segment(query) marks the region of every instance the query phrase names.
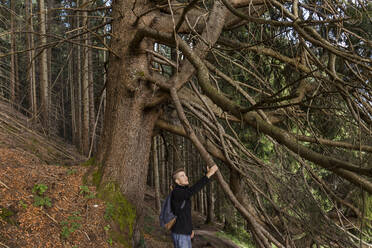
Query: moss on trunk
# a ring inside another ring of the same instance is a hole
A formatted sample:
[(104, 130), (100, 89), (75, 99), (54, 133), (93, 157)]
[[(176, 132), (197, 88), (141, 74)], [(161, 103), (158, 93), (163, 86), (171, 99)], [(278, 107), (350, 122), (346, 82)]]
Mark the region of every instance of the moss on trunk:
[(110, 234), (113, 239), (118, 242), (124, 245), (124, 247), (133, 247), (133, 230), (135, 222), (137, 217), (135, 208), (125, 197), (121, 192), (117, 184), (113, 182), (109, 182), (99, 187), (98, 196), (105, 201), (108, 206), (112, 206), (108, 214), (107, 212), (107, 217), (111, 219), (113, 223), (113, 227)]

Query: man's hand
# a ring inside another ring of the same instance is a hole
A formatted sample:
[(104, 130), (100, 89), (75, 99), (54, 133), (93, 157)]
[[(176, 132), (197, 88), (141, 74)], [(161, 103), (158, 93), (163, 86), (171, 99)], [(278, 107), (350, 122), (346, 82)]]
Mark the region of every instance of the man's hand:
[(194, 237), (194, 231), (192, 231), (191, 238), (192, 240)]
[(207, 168), (207, 172), (206, 176), (209, 178), (213, 175), (214, 175), (217, 170), (218, 170), (218, 166), (216, 165), (211, 166), (213, 167)]

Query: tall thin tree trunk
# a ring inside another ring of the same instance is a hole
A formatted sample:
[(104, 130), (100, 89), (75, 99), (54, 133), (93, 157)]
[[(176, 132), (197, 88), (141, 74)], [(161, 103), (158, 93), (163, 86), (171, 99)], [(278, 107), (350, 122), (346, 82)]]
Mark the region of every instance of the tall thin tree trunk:
[[(48, 66), (47, 49), (42, 48), (41, 55), (40, 67), (41, 95), (41, 107), (43, 126), (49, 134), (49, 112), (50, 108), (49, 101), (49, 87), (48, 70)], [(46, 15), (47, 11), (44, 0), (39, 0), (40, 23), (40, 30), (41, 36), (40, 40), (41, 42), (41, 46), (45, 46), (47, 44), (46, 33)]]
[(159, 173), (159, 166), (158, 151), (158, 138), (157, 136), (153, 138), (153, 165), (154, 175), (155, 193), (155, 205), (156, 209), (160, 214), (160, 207), (161, 209), (160, 200), (160, 192)]
[(215, 206), (215, 216), (217, 221), (222, 222), (222, 206), (224, 201), (224, 197), (221, 191), (220, 187), (216, 187), (216, 200), (217, 198)]
[[(52, 61), (53, 57), (51, 48), (47, 48), (47, 63), (48, 79), (49, 83), (48, 88), (48, 95), (49, 113), (54, 113), (53, 115), (49, 114), (49, 121), (50, 131), (54, 133), (56, 132), (57, 124), (57, 120), (58, 116), (57, 111), (58, 102), (54, 102), (54, 106), (52, 101), (53, 83), (52, 65)], [(51, 32), (54, 20), (53, 17), (54, 11), (48, 11), (45, 13), (46, 19), (46, 31), (48, 35)], [(54, 0), (47, 0), (46, 2), (46, 9), (48, 9), (53, 10), (54, 6)], [(47, 37), (46, 38), (47, 44), (51, 38)]]
[(11, 68), (10, 75), (10, 101), (12, 104), (16, 104), (16, 92), (15, 92), (17, 81), (17, 66), (16, 59), (17, 61), (16, 50), (16, 36), (15, 31), (16, 33), (15, 14), (16, 13), (15, 6), (15, 1), (10, 1), (10, 5), (11, 13), (10, 17), (11, 39), (11, 50), (10, 48), (11, 56), (11, 61), (10, 70)]
[(68, 70), (69, 80), (70, 93), (71, 111), (71, 127), (72, 143), (76, 145), (77, 143), (77, 131), (76, 116), (75, 91), (74, 80), (74, 76), (73, 65), (74, 67), (73, 59), (75, 56), (75, 52), (72, 57), (73, 58), (69, 60)]
[[(204, 212), (204, 201), (203, 199), (204, 189), (200, 191), (199, 192), (198, 196), (199, 206), (199, 212), (203, 214)], [(201, 163), (204, 162), (200, 159), (197, 166), (198, 166), (198, 174), (196, 178), (195, 177), (195, 182), (202, 173), (200, 172), (202, 172), (202, 168)]]
[(80, 151), (82, 151), (82, 90), (81, 81), (82, 83), (81, 74), (81, 50), (82, 50), (80, 46), (77, 46), (77, 58), (76, 62), (77, 62), (76, 72), (77, 80), (74, 82), (77, 84), (76, 91), (77, 89), (76, 97), (77, 105), (76, 103), (77, 111), (76, 110), (77, 119), (76, 117), (77, 123), (78, 139), (78, 143), (77, 145)]
[[(74, 100), (74, 107), (75, 135), (74, 144), (81, 153), (82, 151), (82, 130), (81, 132), (82, 123), (81, 108), (82, 110), (81, 83), (81, 49), (80, 45), (74, 45), (73, 58), (72, 56), (73, 72), (73, 76), (72, 87), (74, 91), (73, 96), (74, 94), (73, 102)], [(70, 14), (77, 17), (71, 19), (71, 25), (77, 30), (77, 34), (81, 33), (80, 32), (80, 12), (75, 11)], [(77, 6), (80, 6), (80, 1), (76, 0)]]
[(211, 181), (207, 186), (207, 210), (206, 217), (207, 215), (206, 221), (207, 225), (208, 223), (212, 223), (214, 220), (214, 181)]
[[(103, 132), (103, 127), (104, 129), (103, 120), (104, 112), (106, 104), (106, 88), (104, 88), (102, 93), (103, 95), (103, 99), (102, 114), (102, 118), (100, 118), (101, 122), (101, 125), (100, 136)], [(107, 73), (104, 65), (103, 83), (103, 87), (106, 87), (107, 75)], [(103, 64), (106, 65), (107, 61), (107, 51), (103, 51)], [(107, 44), (107, 40), (106, 35), (104, 37), (104, 43)], [(104, 27), (104, 34), (107, 34), (106, 33), (106, 27)], [(104, 22), (106, 22), (107, 18), (105, 16), (104, 18)]]
[(94, 77), (93, 70), (94, 72), (93, 63), (93, 51), (89, 47), (88, 52), (88, 64), (89, 72), (88, 70), (89, 86), (89, 130), (91, 130), (90, 135), (91, 142), (93, 142), (92, 147), (93, 145), (93, 151), (97, 150), (96, 149), (95, 142), (96, 139), (92, 139), (93, 135), (94, 137), (93, 131), (95, 123), (95, 115), (96, 117), (95, 111), (95, 107), (94, 100), (95, 102), (94, 95)]
[(34, 122), (36, 117), (37, 111), (37, 107), (36, 88), (35, 65), (35, 53), (34, 46), (33, 23), (33, 5), (32, 0), (26, 0), (26, 11), (25, 9), (26, 15), (26, 19), (28, 34), (26, 35), (27, 39), (28, 59), (28, 70), (29, 92), (29, 97), (30, 110), (32, 114), (32, 119)]
[(165, 144), (163, 139), (161, 139), (160, 151), (160, 155), (161, 173), (161, 192), (164, 196), (167, 193), (166, 188), (166, 172), (165, 155)]
[(153, 159), (154, 157), (152, 153), (153, 151), (153, 149), (151, 149), (151, 151), (150, 156), (148, 169), (147, 176), (148, 174), (147, 179), (147, 186), (151, 187), (152, 188), (153, 188), (153, 184), (154, 178), (153, 180), (154, 175), (153, 164), (154, 163)]
[[(64, 92), (67, 87), (68, 89), (68, 85), (62, 84), (61, 85), (62, 89), (61, 92), (62, 96), (61, 94), (61, 110), (62, 126), (63, 134), (63, 138), (66, 139), (66, 120), (65, 115), (66, 117), (65, 112), (65, 101), (64, 103), (65, 99)], [(67, 95), (66, 96), (67, 98)]]
[[(87, 155), (89, 152), (89, 139), (90, 135), (89, 134), (90, 130), (89, 129), (89, 101), (89, 57), (88, 53), (89, 47), (88, 49), (89, 42), (87, 33), (83, 37), (85, 46), (82, 49), (83, 56), (82, 75), (82, 83), (83, 105), (83, 112), (82, 141), (82, 148), (83, 154)], [(88, 13), (83, 11), (82, 16), (82, 25), (87, 27), (88, 19)], [(82, 5), (86, 4), (88, 0), (83, 0)]]

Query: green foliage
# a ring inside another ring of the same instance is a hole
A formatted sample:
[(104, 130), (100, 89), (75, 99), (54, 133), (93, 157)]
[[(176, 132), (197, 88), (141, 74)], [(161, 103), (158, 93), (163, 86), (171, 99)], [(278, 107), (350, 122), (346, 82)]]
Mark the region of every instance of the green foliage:
[(68, 168), (67, 175), (72, 175), (76, 174), (77, 170), (76, 172), (76, 169), (74, 169), (70, 168), (69, 170)]
[(372, 221), (372, 195), (365, 193), (365, 217), (370, 221)]
[(12, 217), (16, 214), (11, 210), (7, 208), (1, 207), (0, 208), (0, 219), (10, 224), (16, 224)]
[(100, 184), (102, 179), (103, 171), (102, 166), (93, 159), (95, 158), (91, 158), (91, 159), (85, 162), (82, 166), (87, 166), (89, 165), (90, 167), (84, 175), (83, 178), (83, 183), (89, 185), (93, 185), (97, 187), (95, 188), (98, 188)]
[(51, 207), (52, 206), (51, 199), (48, 197), (44, 197), (36, 195), (34, 197), (34, 206), (35, 206)]
[(239, 246), (243, 248), (255, 248), (255, 246), (253, 242), (252, 243), (252, 238), (251, 236), (245, 229), (241, 228), (237, 228), (230, 232), (224, 232), (222, 231), (217, 233), (217, 237), (218, 236), (229, 239), (233, 242)]
[(85, 196), (85, 198), (90, 199), (94, 198), (95, 197), (94, 193), (89, 190), (88, 186), (84, 185), (83, 185), (78, 188), (80, 188), (80, 192), (79, 192), (80, 194)]
[(81, 226), (81, 225), (78, 221), (82, 220), (81, 219), (80, 214), (77, 210), (76, 212), (69, 216), (67, 220), (65, 220), (60, 223), (62, 228), (61, 233), (61, 237), (64, 239), (68, 239), (72, 233), (79, 229)]
[(44, 184), (35, 184), (32, 190), (32, 193), (34, 193), (34, 206), (51, 207), (52, 205), (51, 200), (49, 197), (45, 196), (44, 195), (48, 188), (48, 186)]
[(80, 192), (78, 193), (83, 194), (89, 194), (90, 192), (89, 188), (87, 187), (89, 186), (83, 185), (78, 188), (80, 188)]
[(110, 246), (113, 244), (113, 241), (111, 237), (110, 238), (109, 237), (107, 241)]
[(48, 186), (44, 184), (35, 184), (32, 190), (32, 193), (42, 196), (46, 191), (48, 188)]
[(111, 228), (110, 225), (106, 225), (104, 228), (104, 229), (107, 233), (110, 229)]
[(93, 171), (92, 177), (92, 181), (93, 185), (97, 187), (97, 189), (102, 179), (102, 172), (100, 168), (98, 168), (94, 173)]
[(92, 166), (96, 165), (95, 158), (93, 157), (89, 159), (88, 160), (81, 164), (81, 166)]
[(358, 192), (355, 196), (355, 200), (356, 204), (361, 211), (362, 211), (364, 215), (363, 222), (363, 231), (365, 232), (365, 236), (362, 238), (367, 242), (372, 242), (372, 195), (368, 194), (367, 192), (363, 192), (363, 196)]
[(20, 206), (24, 208), (25, 209), (29, 206), (21, 200), (19, 202)]
[(145, 75), (143, 71), (136, 71), (136, 76), (139, 77), (144, 77)]
[(109, 202), (106, 205), (105, 214), (104, 212), (104, 217), (107, 221), (108, 220), (113, 216), (114, 210), (114, 205)]

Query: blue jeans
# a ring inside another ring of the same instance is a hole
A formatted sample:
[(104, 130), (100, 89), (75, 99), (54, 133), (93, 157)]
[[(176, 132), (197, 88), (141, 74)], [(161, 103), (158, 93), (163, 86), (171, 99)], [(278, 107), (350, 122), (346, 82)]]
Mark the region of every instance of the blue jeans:
[(192, 236), (188, 235), (173, 233), (172, 231), (172, 236), (174, 247), (175, 248), (192, 248), (191, 241), (191, 237)]

